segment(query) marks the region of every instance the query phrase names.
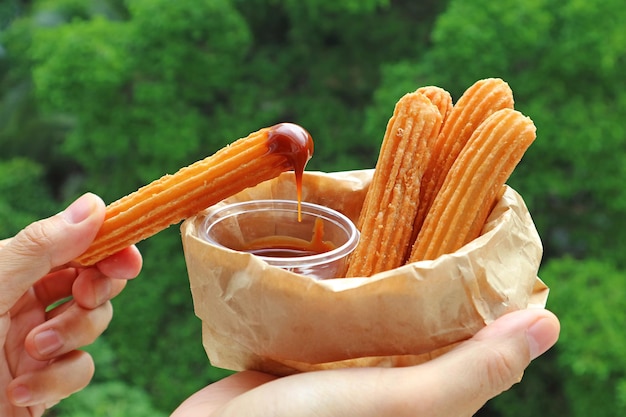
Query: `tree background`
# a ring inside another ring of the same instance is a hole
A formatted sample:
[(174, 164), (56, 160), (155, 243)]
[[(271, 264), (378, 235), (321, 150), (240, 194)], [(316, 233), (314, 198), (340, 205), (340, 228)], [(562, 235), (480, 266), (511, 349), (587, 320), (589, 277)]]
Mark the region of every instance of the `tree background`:
[[(626, 31), (626, 10), (620, 0), (437, 1), (383, 0), (1, 0), (0, 5), (0, 238), (12, 236), (29, 222), (53, 214), (85, 191), (94, 191), (110, 202), (159, 177), (205, 156), (259, 128), (287, 120), (305, 126), (316, 140), (316, 153), (308, 169), (334, 171), (374, 167), (385, 125), (399, 96), (424, 85), (440, 85), (456, 98), (476, 80), (496, 76), (508, 81), (515, 93), (516, 107), (536, 121), (539, 136), (508, 183), (525, 197), (543, 240), (545, 252), (540, 275), (552, 289), (548, 305), (562, 320), (562, 337), (554, 349), (530, 365), (522, 382), (481, 409), (480, 416), (622, 416), (626, 410), (626, 288), (624, 277), (626, 241), (626, 124)], [(91, 386), (52, 409), (48, 416), (167, 416), (186, 396), (228, 373), (209, 365), (201, 345), (199, 320), (194, 316), (177, 226), (139, 244), (146, 264), (141, 275), (114, 302), (116, 315), (105, 335), (89, 348), (95, 358), (98, 370)]]

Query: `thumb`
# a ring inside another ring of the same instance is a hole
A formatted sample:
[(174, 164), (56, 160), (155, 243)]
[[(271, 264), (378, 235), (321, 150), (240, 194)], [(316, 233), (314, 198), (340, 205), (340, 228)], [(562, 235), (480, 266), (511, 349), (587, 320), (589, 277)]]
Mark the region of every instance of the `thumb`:
[(66, 209), (60, 213), (47, 219), (32, 223), (20, 232), (0, 249), (0, 287), (2, 291), (0, 295), (0, 314), (4, 314), (29, 287), (55, 267), (62, 266), (75, 258), (86, 250), (95, 237), (104, 219), (105, 210), (103, 201), (95, 195), (88, 193), (79, 198)]
[(531, 361), (542, 354), (555, 344), (559, 335), (560, 325), (556, 316), (545, 309), (529, 309), (506, 314), (483, 329), (472, 338), (446, 354), (425, 364), (420, 371), (427, 373), (419, 375), (439, 387), (433, 399), (439, 412), (432, 415), (451, 416), (471, 416), (483, 406), (487, 401), (501, 393), (520, 381), (525, 369)]
[[(560, 329), (558, 319), (549, 311), (541, 309), (529, 309), (505, 315), (447, 353), (422, 365), (400, 368), (351, 368), (299, 374), (279, 379), (259, 386), (236, 398), (225, 398), (229, 401), (214, 415), (227, 416), (242, 415), (329, 416), (346, 415), (363, 417), (386, 416), (402, 417), (407, 416), (450, 417), (472, 416), (489, 400), (519, 381), (524, 370), (533, 359), (548, 350), (557, 340)], [(234, 381), (239, 374), (230, 377)]]

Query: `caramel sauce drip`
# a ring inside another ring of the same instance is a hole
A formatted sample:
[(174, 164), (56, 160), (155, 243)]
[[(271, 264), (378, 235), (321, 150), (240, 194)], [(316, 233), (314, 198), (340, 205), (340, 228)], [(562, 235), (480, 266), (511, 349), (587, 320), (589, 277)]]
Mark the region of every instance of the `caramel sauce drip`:
[(268, 152), (274, 154), (285, 156), (289, 165), (293, 167), (296, 179), (296, 183), (298, 207), (298, 221), (301, 221), (302, 180), (303, 174), (307, 163), (313, 155), (314, 146), (312, 137), (305, 129), (298, 125), (290, 123), (282, 123), (271, 127), (267, 134)]
[(332, 242), (324, 241), (324, 224), (322, 218), (316, 218), (311, 241), (288, 236), (270, 236), (257, 239), (248, 243), (242, 250), (257, 255), (262, 256), (286, 258), (287, 257), (299, 257), (313, 255), (327, 252), (336, 248)]

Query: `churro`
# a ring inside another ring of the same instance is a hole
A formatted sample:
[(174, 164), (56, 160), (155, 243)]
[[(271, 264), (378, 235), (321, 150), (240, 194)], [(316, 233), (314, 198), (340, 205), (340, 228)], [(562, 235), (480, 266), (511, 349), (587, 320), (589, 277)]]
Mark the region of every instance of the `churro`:
[[(313, 151), (313, 141), (308, 132), (298, 125), (284, 123), (262, 129), (234, 142), (210, 156), (181, 169), (173, 175), (166, 175), (109, 205), (106, 209), (105, 220), (90, 248), (75, 261), (82, 265), (91, 265), (176, 223), (244, 189), (275, 177), (285, 171), (293, 169), (296, 174), (296, 181), (300, 184), (303, 170)], [(300, 201), (300, 186), (298, 186), (298, 201)]]
[(416, 92), (424, 95), (438, 108), (440, 113), (442, 117), (442, 122), (444, 125), (448, 117), (452, 110), (453, 106), (452, 98), (449, 92), (441, 87), (435, 86), (424, 86), (417, 89)]
[(369, 276), (379, 272), (395, 268), (401, 265), (410, 247), (411, 225), (416, 214), (421, 179), (429, 156), (428, 145), (438, 134), (441, 127), (442, 117), (437, 107), (423, 94), (415, 92), (404, 95), (397, 103), (393, 115), (387, 125), (374, 175), (368, 191), (357, 225), (361, 233), (360, 241), (355, 250), (348, 259), (346, 277)]
[(477, 237), (493, 205), (493, 201), (501, 193), (502, 187), (536, 136), (536, 129), (531, 119), (512, 109), (502, 109), (489, 116), (474, 132), (450, 169), (447, 176), (428, 213), (414, 245), (408, 262), (434, 259), (443, 254), (454, 252), (467, 243)]
[(442, 185), (448, 171), (475, 129), (488, 117), (495, 112), (504, 108), (513, 108), (514, 101), (512, 91), (506, 82), (497, 78), (488, 78), (476, 82), (466, 90), (453, 107), (431, 149), (431, 157), (423, 177), (419, 200), (418, 212), (413, 225), (413, 239), (415, 239), (434, 200)]

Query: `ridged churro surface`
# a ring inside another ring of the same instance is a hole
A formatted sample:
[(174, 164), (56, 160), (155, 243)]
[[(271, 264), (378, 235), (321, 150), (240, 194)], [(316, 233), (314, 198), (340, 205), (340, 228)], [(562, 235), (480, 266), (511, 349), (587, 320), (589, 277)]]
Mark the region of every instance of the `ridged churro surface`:
[(80, 265), (91, 265), (176, 223), (244, 189), (275, 177), (281, 173), (293, 169), (299, 176), (313, 153), (313, 141), (308, 132), (299, 126), (287, 122), (268, 128), (262, 129), (238, 140), (206, 158), (181, 169), (173, 175), (166, 175), (107, 206), (105, 220), (92, 245), (77, 261)]
[[(424, 95), (438, 108), (440, 113), (442, 117), (442, 122), (444, 125), (446, 121), (453, 108), (453, 103), (452, 98), (449, 92), (441, 87), (435, 86), (425, 86), (417, 89), (416, 92)], [(429, 146), (433, 146), (430, 143)]]
[(488, 78), (476, 82), (467, 89), (452, 108), (439, 134), (431, 148), (431, 158), (424, 174), (420, 194), (420, 203), (413, 227), (413, 238), (415, 239), (434, 200), (442, 185), (447, 173), (470, 137), (474, 131), (485, 119), (498, 110), (505, 108), (513, 108), (514, 103), (512, 91), (506, 82), (498, 78)]
[(398, 101), (385, 133), (374, 175), (357, 225), (361, 233), (360, 242), (349, 258), (346, 277), (369, 276), (379, 272), (395, 268), (401, 265), (410, 245), (411, 227), (417, 208), (420, 183), (429, 156), (428, 145), (438, 134), (441, 127), (442, 117), (437, 107), (423, 94), (415, 92), (407, 94)]
[(502, 187), (536, 136), (535, 127), (531, 119), (512, 109), (503, 109), (497, 111), (487, 118), (474, 132), (450, 169), (447, 176), (428, 213), (411, 252), (408, 262), (434, 259), (443, 254), (454, 252), (478, 236), (495, 200), (502, 191)]

